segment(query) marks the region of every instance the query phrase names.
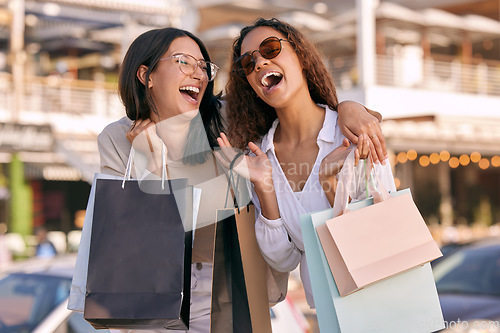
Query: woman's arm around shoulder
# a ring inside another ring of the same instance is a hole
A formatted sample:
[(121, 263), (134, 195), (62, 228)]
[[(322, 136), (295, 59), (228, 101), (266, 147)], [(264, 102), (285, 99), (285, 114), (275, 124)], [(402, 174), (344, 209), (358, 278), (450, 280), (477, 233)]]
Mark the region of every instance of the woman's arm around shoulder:
[(343, 135), (349, 140), (355, 144), (357, 144), (360, 136), (367, 135), (369, 140), (371, 154), (375, 162), (380, 161), (384, 165), (387, 157), (387, 149), (385, 139), (382, 133), (380, 123), (382, 119), (380, 113), (373, 111), (358, 103), (353, 101), (343, 101), (338, 106), (338, 123)]

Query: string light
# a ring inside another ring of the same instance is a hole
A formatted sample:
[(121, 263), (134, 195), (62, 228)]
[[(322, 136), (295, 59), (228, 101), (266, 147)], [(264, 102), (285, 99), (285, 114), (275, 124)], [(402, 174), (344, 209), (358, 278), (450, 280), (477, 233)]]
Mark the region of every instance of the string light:
[(500, 165), (500, 156), (496, 156), (492, 157), (491, 161), (491, 165), (495, 167), (499, 167)]
[[(451, 168), (456, 168), (461, 165), (466, 166), (471, 163), (478, 163), (479, 167), (484, 170), (488, 169), (490, 166), (495, 167), (500, 167), (500, 156), (496, 155), (490, 159), (482, 157), (481, 153), (476, 151), (469, 154), (463, 154), (458, 157), (451, 157), (451, 155), (448, 151), (444, 150), (439, 153), (434, 152), (429, 155), (421, 155), (419, 159), (419, 164), (423, 167), (427, 167), (432, 163), (434, 166), (440, 162), (447, 162)], [(406, 152), (399, 152), (397, 155), (393, 153), (391, 164), (396, 165), (400, 163), (405, 163), (408, 161), (415, 161), (418, 157), (417, 150), (411, 149)]]
[(426, 167), (430, 164), (430, 160), (428, 156), (426, 155), (422, 155), (419, 160), (420, 165), (424, 167)]
[(411, 149), (409, 150), (408, 150), (407, 154), (408, 160), (413, 161), (417, 158), (418, 155), (416, 151), (412, 149)]
[(447, 151), (441, 151), (440, 154), (441, 161), (446, 162), (450, 159), (450, 153)]
[(436, 153), (432, 153), (430, 156), (430, 162), (433, 164), (438, 164), (440, 161), (440, 155)]
[(463, 166), (467, 166), (470, 162), (470, 157), (466, 154), (462, 154), (459, 159), (461, 165)]
[(479, 162), (478, 164), (480, 168), (484, 170), (488, 168), (490, 165), (490, 161), (488, 159), (484, 158), (482, 158)]
[(403, 163), (407, 162), (408, 158), (406, 153), (404, 152), (399, 152), (397, 156), (397, 160), (399, 163)]
[(458, 158), (456, 157), (451, 157), (449, 160), (449, 166), (452, 168), (456, 168), (458, 167), (460, 163)]
[(472, 152), (470, 156), (470, 160), (474, 163), (478, 163), (481, 159), (481, 154), (478, 152)]
[(396, 188), (399, 188), (401, 184), (400, 180), (398, 178), (394, 178), (394, 180)]

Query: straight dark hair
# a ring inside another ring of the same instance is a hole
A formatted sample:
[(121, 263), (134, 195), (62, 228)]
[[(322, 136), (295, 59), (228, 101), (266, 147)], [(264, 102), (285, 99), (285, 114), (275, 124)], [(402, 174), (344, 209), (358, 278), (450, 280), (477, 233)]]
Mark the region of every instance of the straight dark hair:
[[(160, 58), (165, 54), (173, 41), (181, 37), (189, 37), (198, 45), (205, 61), (211, 61), (208, 52), (201, 40), (188, 31), (171, 27), (159, 29), (153, 29), (142, 34), (133, 41), (128, 50), (120, 67), (119, 76), (119, 95), (125, 107), (127, 116), (130, 120), (149, 119), (152, 111), (159, 117), (157, 109), (148, 86), (143, 84), (136, 75), (141, 65), (147, 66), (148, 69), (145, 76), (145, 82), (149, 81), (150, 74), (155, 71)], [(220, 95), (214, 96), (214, 81), (209, 81), (202, 99), (199, 110), (203, 126), (199, 126), (195, 120), (191, 122), (183, 159), (185, 164), (196, 164), (205, 162), (208, 153), (194, 153), (200, 150), (197, 148), (206, 137), (211, 148), (218, 146), (216, 139), (224, 129), (220, 114)], [(204, 133), (200, 132), (204, 129)]]

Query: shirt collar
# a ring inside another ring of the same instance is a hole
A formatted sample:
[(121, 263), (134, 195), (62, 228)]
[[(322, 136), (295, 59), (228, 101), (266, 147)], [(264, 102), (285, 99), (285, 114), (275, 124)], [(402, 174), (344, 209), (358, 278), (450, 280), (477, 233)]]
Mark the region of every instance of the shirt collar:
[(319, 104), (317, 104), (321, 107), (325, 108), (325, 115), (324, 122), (322, 128), (319, 133), (317, 140), (324, 141), (330, 143), (334, 143), (336, 130), (335, 130), (337, 123), (338, 113), (330, 109), (328, 106)]
[(261, 150), (266, 154), (268, 150), (273, 149), (274, 151), (274, 143), (273, 145), (274, 134), (279, 123), (279, 119), (277, 117), (273, 123), (271, 127), (267, 133), (266, 133), (262, 139), (261, 144)]
[[(327, 106), (326, 105), (318, 104), (321, 107), (325, 108), (325, 116), (322, 128), (319, 133), (317, 139), (323, 141), (330, 143), (334, 143), (335, 137), (335, 129), (337, 122), (338, 114)], [(262, 139), (260, 148), (265, 154), (269, 150), (274, 148), (274, 135), (277, 127), (279, 123), (278, 117), (273, 123), (269, 130)]]

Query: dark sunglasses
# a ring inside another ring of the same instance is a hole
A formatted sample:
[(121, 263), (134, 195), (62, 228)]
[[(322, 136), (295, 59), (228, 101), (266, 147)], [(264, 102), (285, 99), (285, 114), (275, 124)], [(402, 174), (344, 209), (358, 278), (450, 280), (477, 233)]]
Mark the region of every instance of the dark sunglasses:
[(239, 57), (233, 64), (233, 71), (239, 75), (243, 77), (247, 76), (254, 70), (256, 62), (253, 56), (254, 52), (259, 52), (263, 58), (268, 59), (272, 59), (278, 56), (282, 50), (282, 46), (281, 41), (289, 41), (285, 39), (281, 39), (277, 37), (269, 37), (264, 40), (261, 43), (258, 50), (255, 50), (251, 52), (248, 52)]

